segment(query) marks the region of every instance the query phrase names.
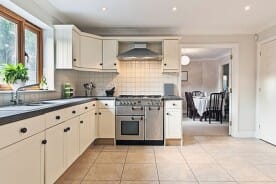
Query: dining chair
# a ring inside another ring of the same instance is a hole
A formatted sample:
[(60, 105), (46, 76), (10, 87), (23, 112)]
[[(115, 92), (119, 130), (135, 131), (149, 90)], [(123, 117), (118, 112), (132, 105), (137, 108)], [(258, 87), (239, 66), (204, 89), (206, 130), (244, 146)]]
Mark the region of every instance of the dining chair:
[(220, 121), (222, 125), (223, 115), (223, 111), (222, 113), (223, 107), (222, 109), (224, 97), (224, 92), (221, 93), (211, 93), (210, 97), (209, 104), (207, 111), (207, 115), (209, 119), (209, 124), (211, 124), (211, 119), (214, 118), (217, 120), (215, 121)]
[(189, 116), (188, 117), (192, 118), (194, 121), (197, 115), (198, 117), (198, 113), (196, 108), (194, 104), (193, 97), (192, 93), (190, 92), (185, 92), (185, 94), (187, 101), (187, 106), (189, 110), (188, 111)]
[(203, 96), (204, 93), (201, 91), (192, 91), (192, 96)]

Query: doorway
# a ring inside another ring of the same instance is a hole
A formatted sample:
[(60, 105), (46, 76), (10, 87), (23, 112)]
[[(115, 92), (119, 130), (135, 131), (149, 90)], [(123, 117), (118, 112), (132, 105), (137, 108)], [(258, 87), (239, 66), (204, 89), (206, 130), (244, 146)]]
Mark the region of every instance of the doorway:
[[(183, 98), (185, 98), (185, 92), (200, 91), (208, 97), (214, 92), (225, 92), (223, 108), (223, 123), (218, 122), (214, 119), (210, 123), (206, 122), (204, 117), (201, 122), (198, 114), (194, 121), (187, 116), (187, 109), (186, 100), (184, 100), (183, 107), (183, 135), (199, 136), (203, 135), (212, 136), (210, 135), (219, 136), (226, 136), (230, 135), (235, 136), (238, 120), (238, 108), (234, 109), (233, 104), (236, 108), (238, 104), (237, 86), (238, 68), (236, 63), (238, 59), (238, 45), (234, 44), (190, 44), (188, 45), (182, 45), (181, 55), (187, 55), (190, 59), (190, 63), (186, 66), (182, 66), (182, 73), (189, 75), (183, 79), (189, 79), (185, 81), (181, 80), (181, 93)], [(236, 73), (234, 77), (232, 77), (232, 72)]]

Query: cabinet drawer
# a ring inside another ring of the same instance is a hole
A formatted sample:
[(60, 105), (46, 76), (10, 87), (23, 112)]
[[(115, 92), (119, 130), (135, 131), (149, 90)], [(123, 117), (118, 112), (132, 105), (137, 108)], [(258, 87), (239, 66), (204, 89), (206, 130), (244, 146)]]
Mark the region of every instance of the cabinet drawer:
[(0, 149), (14, 143), (29, 137), (45, 130), (45, 115), (41, 115), (43, 116), (39, 116), (32, 118), (27, 119), (12, 123), (0, 126)]
[(70, 118), (70, 114), (68, 109), (67, 111), (67, 108), (63, 109), (62, 109), (47, 113), (46, 116), (46, 128), (48, 128), (56, 125)]
[(82, 114), (92, 110), (93, 109), (92, 102), (88, 102), (90, 103), (81, 104), (79, 107), (80, 114)]
[(115, 108), (115, 101), (113, 100), (101, 100), (99, 101), (98, 102), (99, 108), (102, 109)]
[(165, 104), (165, 108), (171, 109), (172, 108), (179, 108), (177, 109), (182, 108), (182, 101), (180, 100), (172, 100), (170, 101), (166, 101)]
[(81, 105), (77, 105), (75, 106), (69, 107), (65, 109), (67, 115), (68, 113), (69, 115), (69, 119), (70, 119), (81, 114), (82, 110), (81, 111), (82, 107), (82, 103)]

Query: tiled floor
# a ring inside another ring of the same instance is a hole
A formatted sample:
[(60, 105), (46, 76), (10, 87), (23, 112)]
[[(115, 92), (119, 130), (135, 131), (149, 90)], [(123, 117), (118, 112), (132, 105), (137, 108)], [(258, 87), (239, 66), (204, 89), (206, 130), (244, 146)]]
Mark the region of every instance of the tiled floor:
[(172, 146), (168, 147), (156, 146), (158, 147), (146, 146), (95, 146), (88, 149), (68, 170), (59, 180), (57, 184), (126, 184), (238, 184), (276, 184), (276, 147), (255, 139), (237, 139), (225, 136), (197, 136), (185, 139), (183, 147), (176, 147)]

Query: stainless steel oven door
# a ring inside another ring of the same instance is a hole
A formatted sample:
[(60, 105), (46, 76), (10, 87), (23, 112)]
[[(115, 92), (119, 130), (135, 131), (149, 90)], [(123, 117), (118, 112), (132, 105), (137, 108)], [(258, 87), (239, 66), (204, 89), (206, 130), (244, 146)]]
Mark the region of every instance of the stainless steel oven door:
[(144, 140), (144, 116), (116, 116), (116, 140)]

